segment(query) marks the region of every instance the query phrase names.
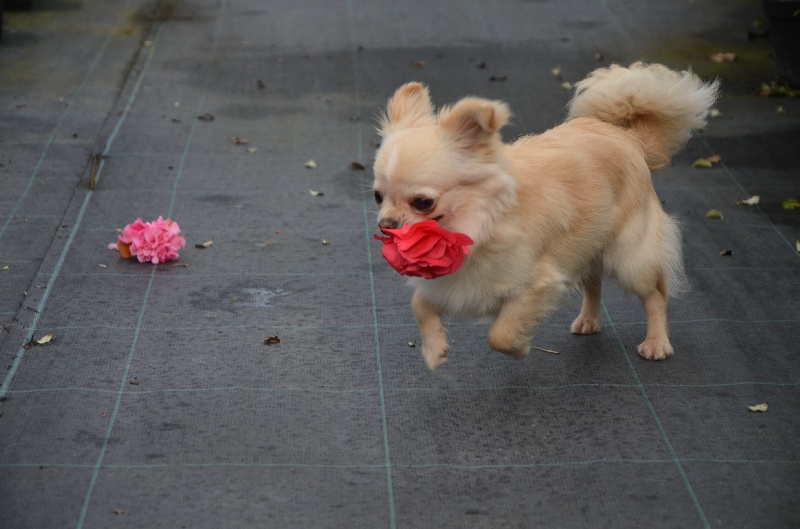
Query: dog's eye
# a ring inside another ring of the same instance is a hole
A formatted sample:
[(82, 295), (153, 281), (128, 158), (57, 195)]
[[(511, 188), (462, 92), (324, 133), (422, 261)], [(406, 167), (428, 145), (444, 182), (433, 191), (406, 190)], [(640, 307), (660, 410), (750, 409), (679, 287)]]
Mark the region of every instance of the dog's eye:
[(426, 212), (432, 209), (434, 205), (434, 200), (430, 198), (422, 197), (416, 197), (412, 202), (412, 207), (417, 210), (421, 212)]
[(379, 205), (381, 205), (383, 201), (383, 197), (381, 193), (377, 191), (374, 192), (374, 196), (375, 202)]

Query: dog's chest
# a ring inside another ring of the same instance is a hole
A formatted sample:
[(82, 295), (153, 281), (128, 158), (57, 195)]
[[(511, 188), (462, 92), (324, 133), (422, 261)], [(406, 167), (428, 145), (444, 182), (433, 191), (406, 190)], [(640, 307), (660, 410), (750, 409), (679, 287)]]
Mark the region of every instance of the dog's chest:
[(490, 271), (483, 268), (471, 266), (465, 266), (458, 273), (433, 280), (426, 280), (414, 278), (409, 282), (414, 286), (429, 300), (444, 309), (445, 313), (454, 318), (471, 320), (495, 317), (499, 311), (503, 301), (512, 296), (515, 286), (508, 275), (498, 270)]

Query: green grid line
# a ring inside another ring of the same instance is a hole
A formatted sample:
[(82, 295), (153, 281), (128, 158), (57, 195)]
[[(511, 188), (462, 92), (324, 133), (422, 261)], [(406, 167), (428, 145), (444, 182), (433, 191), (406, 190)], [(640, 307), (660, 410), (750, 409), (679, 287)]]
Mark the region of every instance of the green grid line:
[[(78, 97), (88, 82), (89, 78), (94, 72), (114, 37), (114, 33), (110, 32), (93, 58), (84, 76), (67, 103), (65, 108), (57, 120), (55, 125), (48, 138), (45, 142), (39, 157), (29, 178), (26, 186), (22, 193), (16, 202), (4, 224), (0, 228), (0, 240), (1, 242), (11, 222), (32, 188), (50, 148), (55, 142), (55, 136), (68, 116), (75, 107), (75, 103)], [(122, 12), (127, 12), (130, 0), (126, 0), (122, 8)]]
[[(139, 334), (139, 328), (142, 322), (156, 272), (154, 267), (150, 273), (149, 283), (145, 291), (143, 303), (138, 315), (137, 324), (120, 384), (114, 406), (98, 457), (94, 467), (82, 505), (77, 523), (77, 528), (82, 529), (88, 511), (88, 507), (98, 478), (102, 462), (108, 447), (110, 436), (119, 410), (129, 371)], [(109, 151), (138, 96), (144, 77), (148, 71), (160, 40), (163, 26), (160, 26), (147, 52), (146, 59), (127, 102), (126, 106), (107, 141), (104, 153)], [(84, 206), (71, 232), (71, 238), (78, 231), (82, 221), (86, 206), (93, 195), (93, 190), (87, 194)], [(96, 175), (96, 182), (99, 182), (105, 165), (102, 156)], [(54, 275), (50, 280), (54, 282), (58, 275)]]
[[(384, 393), (430, 393), (516, 391), (555, 391), (578, 388), (617, 389), (663, 388), (714, 389), (723, 388), (757, 386), (795, 388), (800, 386), (800, 382), (739, 381), (741, 382), (700, 383), (632, 383), (628, 384), (618, 383), (581, 383), (546, 386), (532, 385), (528, 386), (522, 385), (477, 386), (437, 388), (416, 386), (412, 387), (383, 387)], [(287, 393), (346, 394), (380, 392), (381, 387), (347, 388), (283, 387), (261, 387), (228, 386), (224, 387), (200, 387), (166, 388), (148, 390), (142, 389), (130, 390), (126, 392), (126, 396), (183, 393), (220, 393), (224, 392)], [(79, 392), (105, 394), (116, 394), (119, 389), (109, 389), (74, 386), (72, 387), (34, 388), (8, 391), (9, 395), (27, 395), (66, 392)]]
[(697, 512), (705, 529), (710, 529), (710, 524), (679, 459), (673, 445), (668, 436), (640, 378), (631, 360), (624, 343), (621, 338), (607, 309), (604, 302), (601, 301), (602, 309), (613, 335), (618, 342), (621, 353), (624, 357), (632, 375), (647, 407), (668, 450), (677, 469), (682, 481)]
[[(167, 388), (148, 390), (137, 389), (128, 391), (128, 396), (178, 393), (233, 392), (237, 391), (259, 393), (294, 393), (342, 394), (380, 392), (380, 387), (352, 388), (279, 387), (254, 387), (232, 386), (204, 388), (200, 387)], [(550, 386), (522, 386), (518, 385), (502, 386), (479, 386), (438, 388), (422, 387), (385, 387), (383, 391), (387, 393), (407, 393), (422, 392), (440, 393), (458, 392), (467, 393), (471, 392), (516, 391), (556, 391), (565, 389), (582, 388), (622, 389), (639, 388), (640, 384), (604, 383), (578, 383)], [(789, 387), (787, 388), (800, 387), (800, 382), (781, 382), (744, 381), (740, 382), (708, 383), (687, 383), (676, 384), (662, 383), (642, 383), (641, 387), (674, 388), (707, 389), (754, 386)], [(10, 390), (7, 394), (20, 395), (63, 392), (115, 393), (119, 390), (82, 387), (58, 387), (56, 388), (37, 388), (18, 390)]]
[[(675, 465), (704, 528), (710, 529), (710, 525), (706, 515), (685, 472), (680, 460), (655, 410), (644, 386), (632, 362), (624, 344), (608, 311), (604, 301), (601, 301), (602, 309), (609, 326), (619, 345), (621, 352), (627, 363), (631, 373), (639, 388), (645, 403), (671, 455)], [(598, 0), (607, 17), (614, 27), (617, 33), (621, 36), (629, 51), (635, 55), (637, 48), (605, 0)]]
[[(206, 277), (315, 277), (342, 276), (359, 276), (360, 272), (330, 272), (326, 271), (316, 272), (245, 272), (213, 273), (195, 273), (190, 271), (180, 275), (170, 275), (168, 279), (190, 279)], [(765, 267), (686, 267), (686, 271), (735, 272), (741, 271), (764, 272), (800, 272), (800, 267), (777, 267), (773, 268)], [(121, 277), (148, 277), (140, 273), (134, 273), (99, 271), (90, 272), (59, 273), (60, 277), (110, 278)], [(17, 264), (25, 264), (29, 262), (39, 262), (43, 259), (13, 262), (0, 259), (0, 263)], [(174, 266), (168, 265), (163, 265), (156, 268), (166, 274)], [(44, 278), (49, 277), (54, 274), (41, 272), (38, 276)]]
[[(266, 330), (279, 326), (283, 329), (299, 330), (332, 329), (358, 329), (373, 328), (376, 324), (379, 329), (404, 328), (418, 328), (418, 324), (413, 322), (405, 323), (389, 323), (339, 324), (293, 324), (279, 323), (271, 325), (261, 323), (257, 324), (224, 325), (224, 330), (241, 330), (245, 329)], [(798, 324), (800, 320), (746, 320), (724, 319), (700, 319), (696, 320), (670, 320), (670, 325), (676, 324), (719, 323), (728, 323), (740, 325), (769, 325)], [(136, 327), (116, 325), (88, 325), (82, 326), (62, 325), (42, 326), (40, 330), (51, 331), (60, 331), (71, 330), (76, 331), (101, 329), (116, 330), (132, 330)], [(218, 332), (221, 328), (205, 326), (154, 327), (143, 326), (142, 332)], [(616, 327), (646, 326), (648, 322), (641, 320), (632, 322), (617, 322)], [(541, 323), (538, 328), (568, 328), (568, 323)], [(471, 327), (478, 324), (466, 322), (448, 322), (448, 327)], [(18, 312), (10, 312), (9, 315), (16, 315)]]
[[(496, 470), (523, 470), (539, 468), (566, 468), (580, 466), (618, 465), (622, 464), (639, 465), (668, 465), (674, 463), (674, 459), (610, 458), (601, 459), (562, 461), (553, 462), (492, 464), (473, 465), (450, 463), (393, 463), (394, 468), (405, 469), (437, 469), (471, 471)], [(176, 463), (153, 463), (103, 464), (101, 468), (118, 470), (149, 469), (206, 468), (304, 468), (325, 470), (372, 469), (385, 469), (385, 463), (369, 464), (285, 463), (249, 462), (210, 462), (200, 463), (178, 462)], [(726, 465), (777, 465), (800, 466), (799, 460), (687, 458), (682, 458), (681, 463), (702, 463)], [(91, 469), (95, 466), (90, 463), (0, 463), (0, 468), (12, 469), (17, 468), (54, 468)]]
[[(388, 430), (382, 362), (380, 335), (378, 326), (377, 307), (371, 245), (373, 231), (370, 227), (366, 197), (366, 192), (361, 192), (361, 198), (370, 291), (376, 358), (376, 363), (379, 391), (379, 398), (385, 459), (387, 490), (390, 527), (396, 529), (397, 526), (392, 474), (392, 466), (388, 434)], [(351, 56), (353, 64), (354, 92), (356, 108), (357, 159), (360, 163), (363, 158), (363, 151), (362, 108), (360, 96), (360, 84), (358, 54), (355, 34), (355, 24), (352, 0), (347, 0), (346, 6), (350, 38)]]

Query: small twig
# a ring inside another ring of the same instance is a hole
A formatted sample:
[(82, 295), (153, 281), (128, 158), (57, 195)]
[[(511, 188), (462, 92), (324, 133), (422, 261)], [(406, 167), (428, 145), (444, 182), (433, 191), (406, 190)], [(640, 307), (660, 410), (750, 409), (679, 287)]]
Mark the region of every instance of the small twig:
[(548, 349), (535, 346), (532, 346), (532, 348), (545, 352), (558, 355), (560, 352), (553, 350)]

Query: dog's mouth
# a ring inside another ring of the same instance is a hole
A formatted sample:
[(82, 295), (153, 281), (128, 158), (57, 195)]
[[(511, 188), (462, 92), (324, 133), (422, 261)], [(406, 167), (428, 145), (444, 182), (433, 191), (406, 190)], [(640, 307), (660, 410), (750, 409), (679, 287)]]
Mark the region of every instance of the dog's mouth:
[[(400, 229), (406, 224), (402, 224), (394, 228), (384, 228), (378, 227), (378, 229), (381, 233), (385, 235), (389, 235), (386, 230), (395, 230)], [(437, 222), (438, 223), (440, 223), (442, 218), (444, 217), (444, 214), (442, 214), (427, 220), (433, 220)]]

